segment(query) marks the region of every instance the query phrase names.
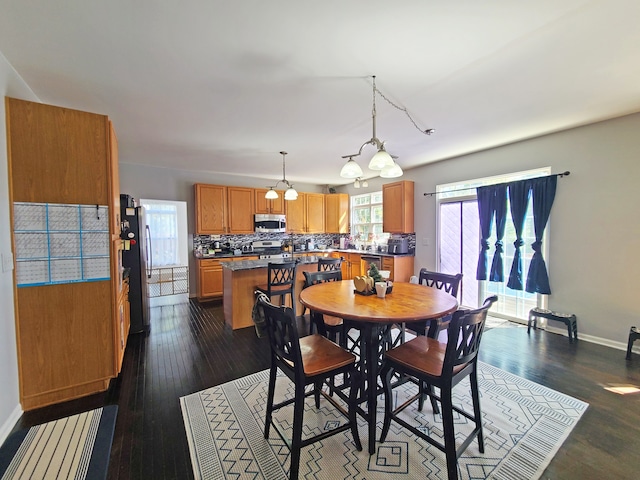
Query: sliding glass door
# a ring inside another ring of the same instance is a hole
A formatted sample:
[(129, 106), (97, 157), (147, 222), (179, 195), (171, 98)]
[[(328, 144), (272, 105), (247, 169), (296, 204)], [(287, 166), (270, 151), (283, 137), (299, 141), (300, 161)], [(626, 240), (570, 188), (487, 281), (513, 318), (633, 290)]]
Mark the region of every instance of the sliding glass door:
[[(438, 204), (438, 253), (439, 271), (452, 274), (463, 272), (463, 277), (460, 296), (461, 306), (477, 308), (487, 296), (497, 294), (500, 300), (492, 307), (491, 314), (522, 322), (527, 320), (529, 310), (534, 307), (545, 307), (546, 296), (511, 289), (506, 286), (515, 251), (513, 243), (516, 237), (508, 204), (507, 217), (504, 239), (504, 271), (505, 283), (475, 280), (479, 253), (480, 231), (475, 186), (512, 181), (548, 174), (549, 168), (531, 171), (440, 186)], [(531, 245), (535, 240), (532, 206), (529, 202), (522, 238), (525, 244), (521, 247), (523, 273), (528, 271), (533, 252)], [(489, 264), (494, 256), (496, 239), (494, 223), (490, 240)], [(544, 258), (548, 259), (547, 242), (546, 237), (543, 241)], [(545, 237), (549, 236), (547, 227)]]

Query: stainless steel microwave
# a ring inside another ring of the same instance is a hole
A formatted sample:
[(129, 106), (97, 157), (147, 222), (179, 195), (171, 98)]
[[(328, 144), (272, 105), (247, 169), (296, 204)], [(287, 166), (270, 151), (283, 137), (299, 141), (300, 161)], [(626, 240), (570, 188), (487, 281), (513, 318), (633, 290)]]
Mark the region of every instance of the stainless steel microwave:
[(286, 219), (285, 215), (271, 214), (255, 214), (254, 224), (255, 232), (260, 233), (268, 232), (272, 233), (277, 232), (286, 232)]

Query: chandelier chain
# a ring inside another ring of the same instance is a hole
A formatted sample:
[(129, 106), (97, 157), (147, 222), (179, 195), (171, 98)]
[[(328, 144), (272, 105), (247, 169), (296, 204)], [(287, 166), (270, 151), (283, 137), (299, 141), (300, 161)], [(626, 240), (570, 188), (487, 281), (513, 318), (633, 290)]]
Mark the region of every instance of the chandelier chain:
[(426, 135), (430, 135), (434, 133), (434, 129), (428, 129), (422, 130), (411, 116), (406, 107), (400, 106), (396, 104), (386, 96), (376, 87), (375, 80), (375, 76), (373, 76), (373, 88), (374, 94), (373, 109), (375, 113), (375, 94), (376, 92), (388, 103), (397, 109), (405, 113), (405, 114), (417, 130)]

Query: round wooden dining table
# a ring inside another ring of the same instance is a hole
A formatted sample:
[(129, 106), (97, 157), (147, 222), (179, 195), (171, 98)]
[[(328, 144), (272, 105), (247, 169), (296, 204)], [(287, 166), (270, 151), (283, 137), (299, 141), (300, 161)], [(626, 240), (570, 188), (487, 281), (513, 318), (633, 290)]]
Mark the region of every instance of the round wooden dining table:
[(457, 299), (443, 291), (422, 285), (407, 283), (394, 283), (392, 292), (381, 299), (375, 294), (367, 296), (354, 293), (354, 284), (351, 279), (338, 282), (327, 282), (305, 288), (300, 295), (300, 302), (308, 308), (313, 314), (318, 313), (325, 314), (341, 318), (348, 322), (349, 326), (360, 330), (361, 348), (365, 349), (361, 354), (363, 372), (367, 386), (361, 400), (362, 404), (366, 401), (367, 409), (361, 411), (368, 423), (368, 443), (370, 455), (375, 452), (377, 378), (382, 334), (390, 325), (423, 320), (438, 319), (455, 311), (458, 307)]

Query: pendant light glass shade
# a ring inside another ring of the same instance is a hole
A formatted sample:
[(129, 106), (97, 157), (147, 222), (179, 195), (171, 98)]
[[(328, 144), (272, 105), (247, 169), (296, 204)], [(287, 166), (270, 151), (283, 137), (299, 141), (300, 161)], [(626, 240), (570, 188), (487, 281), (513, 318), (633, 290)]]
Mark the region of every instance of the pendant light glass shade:
[(291, 186), (285, 191), (284, 198), (286, 200), (295, 200), (298, 198), (298, 194), (296, 190), (292, 187)]
[(394, 178), (399, 177), (403, 175), (403, 171), (401, 168), (396, 162), (392, 160), (393, 164), (382, 169), (379, 175), (383, 178)]
[(347, 162), (342, 168), (340, 174), (341, 177), (350, 179), (354, 179), (362, 176), (363, 172), (360, 166), (350, 157)]
[(274, 187), (270, 187), (270, 189), (266, 192), (265, 197), (267, 199), (277, 199), (278, 197), (278, 193), (272, 188)]
[(382, 170), (388, 167), (392, 167), (395, 162), (391, 156), (384, 150), (383, 146), (371, 159), (368, 168), (372, 170)]

